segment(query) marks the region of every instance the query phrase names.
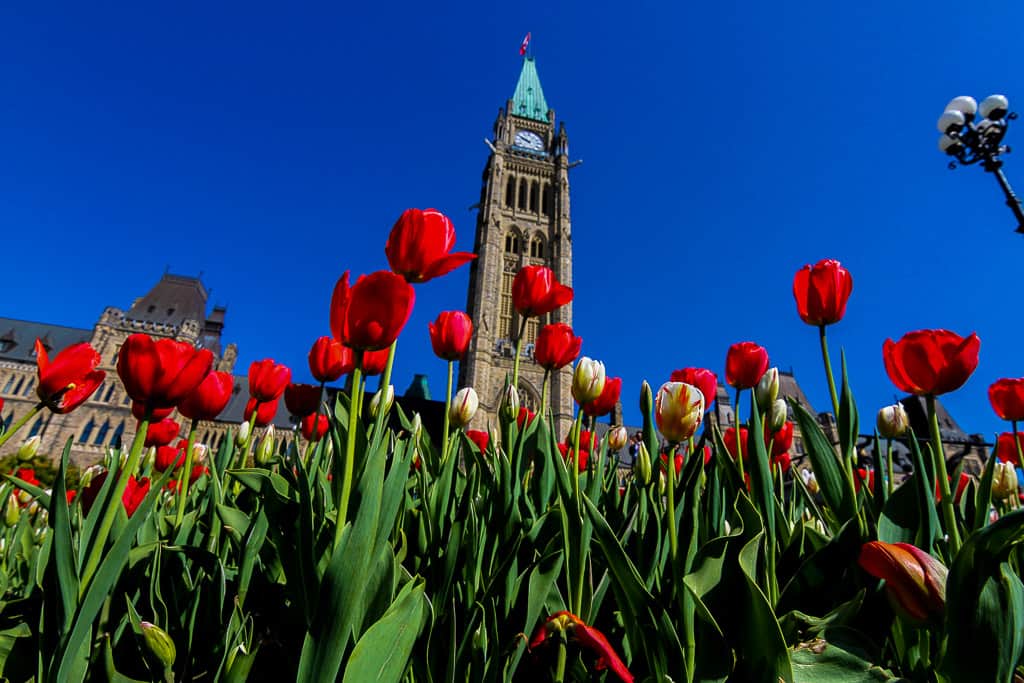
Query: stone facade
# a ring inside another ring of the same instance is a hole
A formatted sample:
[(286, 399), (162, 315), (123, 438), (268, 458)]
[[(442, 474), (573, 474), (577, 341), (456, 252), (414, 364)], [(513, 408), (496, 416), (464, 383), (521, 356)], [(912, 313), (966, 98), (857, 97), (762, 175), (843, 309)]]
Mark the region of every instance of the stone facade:
[[(504, 385), (511, 378), (518, 333), (523, 334), (518, 387), (521, 403), (532, 410), (539, 411), (544, 373), (533, 361), (533, 347), (540, 325), (556, 322), (572, 323), (571, 303), (541, 319), (521, 320), (512, 306), (511, 285), (516, 272), (525, 265), (544, 265), (552, 269), (560, 282), (572, 286), (572, 244), (569, 183), (568, 139), (564, 124), (556, 125), (555, 112), (546, 108), (532, 59), (526, 58), (515, 95), (498, 113), (493, 132), (492, 152), (485, 165), (476, 229), (475, 250), (479, 257), (472, 263), (466, 308), (477, 329), (465, 359), (460, 365), (459, 384), (476, 388), (481, 405), (472, 427), (482, 429), (494, 421)], [(572, 420), (571, 371), (567, 367), (550, 378), (549, 403), (559, 435), (566, 433)], [(539, 115), (540, 105), (546, 109)]]

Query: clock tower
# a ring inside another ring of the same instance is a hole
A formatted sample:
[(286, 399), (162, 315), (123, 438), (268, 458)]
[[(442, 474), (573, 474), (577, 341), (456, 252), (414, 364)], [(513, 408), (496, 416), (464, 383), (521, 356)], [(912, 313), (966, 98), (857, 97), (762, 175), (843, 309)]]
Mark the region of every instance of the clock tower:
[[(472, 427), (485, 429), (489, 422), (496, 425), (496, 413), (506, 379), (511, 377), (515, 353), (514, 336), (522, 324), (512, 305), (512, 281), (521, 266), (541, 265), (551, 268), (560, 282), (572, 286), (572, 251), (568, 171), (568, 141), (564, 123), (556, 126), (555, 112), (547, 107), (533, 57), (526, 56), (513, 96), (500, 111), (494, 126), (491, 153), (484, 168), (476, 229), (475, 250), (479, 257), (471, 263), (467, 308), (477, 330), (465, 359), (460, 365), (459, 385), (475, 387), (481, 406)], [(519, 392), (521, 403), (533, 411), (539, 411), (544, 370), (533, 362), (534, 345), (540, 326), (553, 322), (572, 323), (572, 303), (544, 317), (529, 319), (526, 326), (520, 362)], [(551, 376), (548, 405), (554, 416), (557, 437), (564, 437), (572, 420), (571, 369), (566, 368)]]

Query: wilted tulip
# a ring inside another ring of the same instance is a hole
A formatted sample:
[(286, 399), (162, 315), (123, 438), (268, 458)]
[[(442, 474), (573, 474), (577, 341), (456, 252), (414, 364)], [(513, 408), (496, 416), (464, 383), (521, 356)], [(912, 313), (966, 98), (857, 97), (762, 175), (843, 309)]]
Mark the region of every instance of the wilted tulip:
[(390, 385), (385, 389), (379, 389), (371, 399), (369, 408), (371, 417), (377, 418), (381, 408), (382, 398), (383, 396), (383, 409), (385, 413), (389, 411), (393, 405), (395, 396), (395, 392), (394, 385)]
[(456, 427), (465, 427), (472, 419), (478, 410), (479, 404), (479, 400), (476, 391), (471, 387), (465, 387), (457, 392), (452, 401), (449, 412), (449, 419)]
[(38, 435), (34, 435), (21, 444), (17, 452), (17, 459), (21, 462), (28, 462), (35, 458), (40, 446), (41, 437)]
[(754, 390), (757, 404), (762, 411), (768, 409), (778, 397), (779, 389), (779, 372), (777, 367), (771, 367), (765, 373), (759, 381)]
[(659, 389), (655, 401), (655, 417), (659, 431), (669, 442), (678, 443), (691, 437), (700, 425), (704, 414), (704, 396), (697, 387), (681, 382), (667, 382)]
[(877, 429), (880, 435), (886, 438), (895, 438), (903, 435), (909, 427), (909, 418), (902, 404), (898, 403), (881, 408), (877, 414), (876, 425)]
[(608, 446), (610, 451), (617, 452), (625, 448), (628, 441), (628, 432), (624, 426), (616, 426), (609, 430), (608, 435)]
[(176, 649), (173, 641), (169, 635), (163, 630), (149, 622), (143, 621), (140, 623), (143, 639), (147, 648), (166, 669), (172, 667), (176, 658)]
[(255, 459), (256, 463), (261, 466), (268, 466), (272, 462), (276, 445), (275, 436), (275, 430), (273, 425), (270, 425), (256, 448)]
[(1015, 469), (1013, 463), (1009, 462), (995, 462), (994, 467), (992, 485), (992, 497), (997, 500), (1004, 500), (1017, 494), (1018, 483)]
[(574, 372), (571, 392), (578, 404), (585, 404), (598, 398), (603, 390), (606, 380), (605, 368), (603, 363), (584, 356), (577, 362)]
[(584, 622), (569, 611), (561, 611), (553, 614), (538, 628), (529, 644), (530, 651), (542, 651), (549, 641), (560, 641), (563, 637), (570, 642), (588, 651), (595, 657), (594, 670), (608, 669), (622, 683), (633, 683), (634, 678), (612, 647), (608, 640), (600, 631)]
[(938, 560), (915, 546), (904, 543), (891, 544), (879, 541), (871, 541), (862, 546), (858, 562), (864, 570), (875, 577), (886, 581), (885, 587), (893, 607), (903, 616), (916, 623), (941, 620), (945, 605), (945, 589), (948, 570)]

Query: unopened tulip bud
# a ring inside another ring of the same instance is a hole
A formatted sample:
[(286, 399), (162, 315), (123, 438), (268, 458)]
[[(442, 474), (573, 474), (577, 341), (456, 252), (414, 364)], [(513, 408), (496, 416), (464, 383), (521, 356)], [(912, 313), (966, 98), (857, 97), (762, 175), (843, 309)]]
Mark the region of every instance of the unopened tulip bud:
[(678, 443), (690, 438), (701, 424), (704, 414), (704, 397), (699, 389), (689, 384), (681, 382), (667, 382), (659, 389), (655, 401), (655, 416), (658, 429), (669, 442)]
[(877, 578), (885, 580), (885, 588), (891, 604), (895, 610), (911, 621), (917, 623), (941, 621), (945, 605), (945, 592), (948, 570), (936, 559), (924, 551), (910, 544), (872, 541), (862, 546), (858, 561), (864, 570)]
[(157, 446), (150, 446), (145, 453), (142, 460), (142, 469), (152, 468), (155, 462), (157, 450)]
[(788, 418), (788, 407), (784, 399), (777, 399), (772, 403), (768, 413), (767, 423), (771, 431), (775, 432), (783, 428)]
[(251, 433), (251, 423), (248, 421), (244, 421), (239, 426), (236, 436), (236, 445), (243, 448), (248, 444)]
[(41, 526), (36, 528), (33, 539), (35, 544), (41, 546), (45, 540), (49, 530), (49, 526)]
[(172, 667), (176, 658), (176, 649), (173, 641), (169, 635), (162, 629), (149, 622), (143, 621), (140, 625), (142, 630), (142, 634), (145, 644), (149, 650), (166, 669)]
[(201, 465), (205, 463), (208, 452), (208, 447), (204, 444), (197, 444), (199, 443), (193, 445), (192, 453), (193, 455), (193, 465)]
[(765, 373), (759, 381), (754, 390), (757, 404), (762, 411), (769, 409), (778, 397), (779, 389), (779, 372), (777, 367), (771, 367)]
[(48, 510), (40, 506), (36, 513), (36, 524), (40, 526), (47, 526), (48, 522)]
[(809, 469), (801, 470), (801, 476), (806, 489), (811, 495), (815, 495), (819, 492), (820, 488), (816, 479), (816, 477), (813, 471)]
[(479, 404), (478, 396), (475, 390), (471, 387), (465, 387), (457, 392), (452, 402), (449, 413), (449, 419), (456, 427), (465, 427), (472, 419), (478, 410)]
[(574, 398), (580, 405), (596, 400), (601, 394), (604, 388), (606, 377), (604, 364), (588, 357), (583, 357), (578, 361), (574, 371), (571, 391)]
[(105, 470), (101, 465), (92, 465), (83, 472), (80, 478), (79, 488), (85, 490), (95, 477), (103, 473)]
[(20, 517), (20, 508), (18, 499), (16, 495), (12, 493), (7, 499), (4, 510), (4, 522), (7, 527), (13, 527), (18, 521)]
[(650, 454), (645, 444), (641, 441), (639, 444), (638, 451), (633, 467), (634, 475), (641, 486), (645, 487), (650, 484), (652, 473), (652, 466)]
[(877, 415), (876, 426), (880, 435), (887, 438), (894, 438), (903, 435), (909, 427), (909, 418), (902, 404), (897, 403), (880, 409)]
[(609, 430), (608, 439), (608, 444), (610, 452), (617, 452), (622, 450), (626, 445), (628, 441), (628, 432), (624, 426), (618, 426)]
[(996, 500), (1003, 500), (1011, 496), (1016, 495), (1018, 486), (1016, 474), (1013, 462), (995, 462), (992, 483), (992, 497)]
[(415, 413), (411, 422), (410, 428), (411, 430), (411, 438), (415, 441), (419, 440), (422, 430), (422, 419), (420, 413)]
[(39, 435), (35, 435), (26, 440), (19, 448), (17, 452), (18, 461), (25, 462), (31, 461), (35, 457), (38, 452), (41, 438)]
[(32, 500), (27, 509), (29, 515), (32, 516), (36, 514), (40, 508), (40, 506), (37, 500)]
[(383, 409), (385, 413), (391, 410), (394, 402), (395, 394), (394, 385), (388, 385), (386, 389), (379, 389), (374, 395), (371, 400), (369, 409), (372, 417), (376, 418), (379, 414), (383, 396)]
[(640, 408), (642, 416), (648, 416), (652, 414), (654, 400), (652, 388), (645, 379), (642, 383), (640, 395)]
[(268, 466), (273, 460), (274, 453), (276, 444), (275, 439), (275, 430), (272, 424), (267, 429), (265, 434), (256, 449), (255, 458), (256, 463), (261, 466)]
[(520, 407), (520, 398), (517, 388), (513, 385), (509, 384), (504, 390), (500, 406), (501, 415), (506, 422), (511, 422), (517, 419)]

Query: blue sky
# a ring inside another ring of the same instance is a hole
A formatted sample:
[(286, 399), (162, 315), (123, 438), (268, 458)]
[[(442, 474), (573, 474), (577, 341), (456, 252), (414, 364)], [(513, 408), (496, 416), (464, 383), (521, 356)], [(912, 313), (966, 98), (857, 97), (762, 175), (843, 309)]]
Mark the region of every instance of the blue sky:
[[(460, 249), (471, 249), (481, 170), (495, 113), (513, 91), (520, 66), (517, 47), (528, 30), (548, 103), (567, 124), (573, 157), (586, 160), (572, 175), (577, 332), (584, 338), (584, 353), (605, 361), (611, 374), (623, 376), (626, 418), (636, 420), (639, 382), (646, 377), (656, 387), (674, 368), (696, 364), (722, 373), (728, 344), (749, 339), (767, 346), (774, 364), (793, 371), (817, 409), (828, 404), (814, 329), (799, 322), (790, 292), (793, 273), (805, 263), (832, 256), (847, 265), (856, 281), (846, 319), (831, 329), (835, 357), (845, 347), (864, 426), (896, 394), (881, 365), (881, 342), (918, 328), (942, 327), (982, 337), (980, 366), (965, 388), (943, 399), (966, 431), (990, 434), (1004, 428), (987, 404), (986, 387), (998, 377), (1024, 375), (1017, 301), (1022, 240), (992, 178), (977, 168), (946, 170), (933, 124), (950, 97), (1003, 92), (1013, 104), (1024, 96), (1024, 80), (1009, 27), (1020, 25), (1024, 9), (1012, 3), (896, 3), (869, 0), (858, 3), (632, 3), (614, 8), (589, 3), (465, 4), (71, 3), (0, 8), (0, 221), (5, 239), (5, 316), (91, 327), (107, 304), (126, 307), (165, 271), (203, 275), (215, 302), (228, 305), (225, 335), (240, 346), (240, 369), (256, 358), (275, 357), (309, 379), (305, 356), (314, 337), (326, 334), (331, 287), (345, 269), (360, 273), (387, 267), (382, 248), (391, 224), (406, 206), (437, 207), (454, 218)], [(428, 372), (435, 397), (443, 392), (444, 364), (431, 355), (426, 325), (439, 311), (464, 307), (468, 268), (417, 288), (417, 307), (400, 343), (395, 380), (400, 392), (417, 372)], [(1008, 156), (1006, 171), (1024, 192), (1024, 159)], [(1007, 142), (1024, 137), (1013, 125)]]

